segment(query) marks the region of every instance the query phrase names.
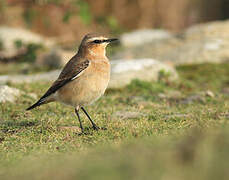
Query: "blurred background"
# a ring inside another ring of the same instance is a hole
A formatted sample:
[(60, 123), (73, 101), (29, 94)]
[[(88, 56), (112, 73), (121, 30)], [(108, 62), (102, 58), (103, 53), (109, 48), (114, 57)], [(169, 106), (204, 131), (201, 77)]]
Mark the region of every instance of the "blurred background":
[[(229, 17), (229, 0), (173, 0), (171, 4), (166, 0), (100, 0), (98, 1), (90, 0), (3, 0), (0, 3), (0, 63), (7, 63), (0, 70), (0, 74), (13, 73), (27, 73), (53, 69), (62, 67), (76, 51), (80, 41), (85, 34), (91, 32), (99, 32), (107, 35), (120, 37), (121, 43), (112, 48), (108, 48), (108, 55), (115, 59), (146, 58), (155, 58), (161, 61), (165, 61), (175, 65), (187, 62), (205, 62), (206, 57), (199, 54), (198, 49), (205, 47), (210, 47), (210, 49), (223, 44), (219, 42), (226, 38), (225, 32), (228, 26), (228, 23), (214, 25), (213, 30), (206, 27), (199, 28), (199, 33), (194, 34), (186, 33), (186, 29), (196, 24), (207, 23), (212, 21), (225, 20)], [(186, 53), (180, 56), (180, 50), (186, 42), (194, 37), (198, 36), (200, 41), (190, 45), (197, 50), (181, 49)], [(204, 41), (203, 36), (208, 36), (208, 40), (215, 41), (208, 44), (199, 43)], [(207, 58), (207, 62), (218, 61), (218, 54), (215, 58)], [(186, 54), (192, 52), (190, 59), (182, 59)], [(225, 59), (229, 56), (224, 54), (220, 55), (220, 59)], [(15, 67), (12, 63), (21, 63)], [(32, 67), (26, 63), (34, 63)], [(219, 32), (212, 37), (215, 31)], [(132, 47), (127, 49), (124, 47)], [(197, 59), (200, 55), (201, 59)], [(183, 37), (183, 42), (180, 41)]]
[(86, 32), (97, 31), (107, 33), (117, 34), (128, 31), (145, 28), (154, 28), (167, 29), (173, 32), (178, 32), (194, 24), (217, 20), (223, 20), (229, 18), (229, 0), (174, 0), (170, 3), (166, 0), (118, 0), (114, 1), (110, 0), (101, 0), (97, 1), (91, 0), (19, 0), (2, 0), (0, 3), (0, 24), (16, 28), (18, 27), (25, 28), (48, 37), (56, 37), (62, 42), (74, 42), (83, 36)]

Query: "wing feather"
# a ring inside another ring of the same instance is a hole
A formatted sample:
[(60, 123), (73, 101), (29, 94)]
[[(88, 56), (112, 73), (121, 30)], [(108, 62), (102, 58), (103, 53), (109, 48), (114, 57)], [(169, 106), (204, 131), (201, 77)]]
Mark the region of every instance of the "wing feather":
[(86, 59), (87, 60), (77, 60), (73, 58), (78, 58), (74, 56), (66, 65), (62, 72), (61, 73), (58, 78), (53, 84), (41, 98), (35, 104), (28, 108), (26, 109), (28, 110), (32, 109), (40, 105), (45, 103), (46, 98), (48, 97), (62, 87), (73, 80), (77, 79), (88, 67), (90, 65), (90, 61)]
[(61, 75), (53, 84), (48, 90), (42, 97), (43, 98), (45, 98), (54, 93), (60, 88), (62, 87), (69, 82), (79, 77), (83, 72), (90, 64), (90, 61), (89, 60), (85, 60), (85, 61), (79, 64), (78, 65), (74, 71), (67, 73), (69, 74), (63, 77)]

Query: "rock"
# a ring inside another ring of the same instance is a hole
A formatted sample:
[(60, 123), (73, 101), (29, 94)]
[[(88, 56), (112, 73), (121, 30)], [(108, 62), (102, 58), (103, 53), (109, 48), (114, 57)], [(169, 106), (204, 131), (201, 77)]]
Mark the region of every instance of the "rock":
[(216, 63), (227, 61), (229, 57), (229, 21), (220, 21), (216, 22), (213, 22), (194, 26), (188, 29), (184, 32), (182, 41), (179, 46), (175, 47), (173, 53), (167, 55), (167, 57), (171, 57), (171, 60), (174, 60), (176, 57), (177, 64), (203, 63), (207, 62)]
[(165, 95), (167, 94), (161, 93), (160, 92), (157, 96), (162, 99), (164, 99), (169, 98)]
[(183, 95), (180, 91), (175, 90), (172, 90), (168, 91), (166, 95), (167, 95), (168, 98), (173, 98), (178, 99), (184, 96)]
[[(0, 85), (0, 103), (11, 102), (15, 102), (15, 101), (17, 98), (18, 97), (21, 95), (25, 95), (25, 93), (26, 92), (21, 91), (18, 89), (10, 87), (6, 85)], [(32, 93), (28, 93), (30, 94), (26, 94), (26, 95), (32, 97), (30, 98), (36, 99), (38, 98), (36, 94)]]
[(43, 52), (39, 54), (36, 60), (36, 64), (39, 66), (43, 66), (51, 68), (60, 68), (61, 64), (61, 58), (58, 52), (54, 49), (48, 52)]
[(51, 50), (48, 51), (50, 52), (44, 52), (38, 55), (38, 57), (36, 61), (36, 64), (40, 66), (44, 66), (52, 68), (60, 68), (64, 66), (76, 53), (77, 52), (63, 50), (61, 49), (54, 48)]
[(197, 40), (202, 38), (211, 39), (225, 38), (228, 39), (229, 35), (228, 36), (229, 26), (229, 21), (227, 20), (223, 21), (218, 21), (207, 23), (205, 23), (193, 26), (187, 29), (184, 33), (184, 37), (187, 39), (197, 39)]
[(224, 118), (229, 119), (229, 113), (228, 113), (222, 112), (224, 113), (220, 113), (219, 117), (220, 117)]
[(201, 95), (199, 94), (195, 94), (193, 95), (192, 95), (186, 98), (181, 101), (181, 104), (191, 104), (195, 102), (205, 103), (203, 102), (205, 102), (205, 98)]
[(229, 87), (224, 87), (221, 92), (226, 95), (229, 95)]
[(127, 47), (129, 48), (124, 47), (119, 51), (112, 56), (112, 59), (138, 59), (145, 58), (156, 59), (162, 62), (170, 63), (172, 64), (176, 64), (176, 60), (172, 59), (170, 59), (169, 55), (172, 54), (174, 49), (182, 43), (182, 41), (174, 36), (171, 36), (173, 37), (167, 39), (149, 42), (144, 44), (132, 47)]
[(171, 99), (179, 99), (183, 97), (183, 94), (179, 91), (173, 90), (169, 90), (171, 91), (167, 91), (166, 93), (159, 93), (158, 96), (159, 98), (164, 99), (166, 98)]
[(206, 92), (206, 96), (214, 98), (212, 97), (215, 97), (215, 95), (212, 91), (208, 90)]
[(15, 88), (12, 88), (6, 85), (0, 85), (0, 103), (10, 102), (14, 102), (15, 101), (17, 97), (21, 95), (21, 91)]
[(115, 59), (126, 58), (154, 58), (164, 62), (176, 65), (186, 64), (201, 63), (209, 62), (212, 63), (218, 63), (228, 61), (229, 57), (229, 20), (225, 21), (221, 21), (208, 23), (194, 26), (188, 29), (182, 33), (175, 36), (170, 36), (164, 39), (156, 41), (151, 40), (150, 42), (132, 47), (125, 48), (112, 57)]
[(178, 76), (174, 68), (165, 64), (161, 63), (160, 62), (153, 59), (135, 59), (131, 60), (116, 60), (111, 62), (111, 80), (109, 84), (109, 88), (120, 88), (125, 86), (131, 82), (132, 80), (137, 79), (147, 81), (157, 81), (159, 77), (159, 76), (162, 71), (170, 74), (169, 79), (171, 80), (175, 80), (179, 77)]
[(174, 118), (186, 118), (191, 116), (191, 114), (183, 114), (175, 113), (177, 114), (173, 114), (165, 115), (166, 120), (167, 119)]
[(123, 34), (120, 38), (120, 40), (122, 45), (128, 47), (145, 44), (145, 43), (154, 41), (166, 39), (171, 37), (171, 33), (167, 32), (169, 31), (161, 30), (146, 29), (142, 29), (140, 30), (139, 30)]
[(16, 54), (17, 53), (17, 49), (15, 45), (16, 40), (17, 41), (21, 41), (21, 42), (26, 44), (30, 43), (37, 44), (41, 44), (46, 47), (51, 47), (55, 44), (54, 40), (51, 40), (43, 37), (35, 33), (29, 31), (25, 29), (17, 28), (13, 28), (5, 26), (0, 26), (0, 41), (1, 41), (3, 45), (4, 51), (2, 52), (4, 56), (12, 56)]
[(113, 114), (112, 115), (113, 118), (118, 118), (124, 120), (129, 119), (133, 119), (138, 118), (144, 116), (145, 116), (145, 114), (137, 112), (122, 111), (118, 111)]
[[(169, 80), (175, 80), (179, 77), (178, 76), (174, 68), (165, 64), (164, 64), (152, 59), (143, 59), (139, 60), (135, 59), (136, 60), (120, 60), (112, 61), (111, 64), (111, 79), (108, 87), (111, 88), (120, 88), (125, 86), (135, 79), (138, 79), (146, 81), (157, 81), (162, 71), (169, 74)], [(4, 84), (8, 82), (15, 83), (29, 83), (39, 81), (55, 81), (60, 73), (60, 70), (54, 70), (56, 71), (52, 71), (45, 73), (40, 73), (33, 75), (6, 75), (0, 76), (0, 84)]]
[(40, 81), (52, 81), (56, 80), (60, 72), (59, 70), (56, 70), (45, 73), (40, 73), (32, 75), (6, 75), (0, 76), (0, 84), (6, 84), (7, 82), (14, 83), (19, 83), (17, 84), (24, 83), (30, 83)]
[(129, 102), (134, 103), (145, 102), (145, 98), (142, 96), (130, 96), (129, 98), (128, 96), (128, 101), (131, 101)]

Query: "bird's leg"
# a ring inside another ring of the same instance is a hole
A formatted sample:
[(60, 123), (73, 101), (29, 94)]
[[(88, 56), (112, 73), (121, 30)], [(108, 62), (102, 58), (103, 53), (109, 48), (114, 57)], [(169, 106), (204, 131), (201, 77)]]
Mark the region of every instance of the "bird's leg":
[(75, 112), (78, 118), (80, 125), (80, 127), (83, 134), (84, 132), (84, 128), (83, 128), (81, 120), (79, 114), (79, 107), (77, 107), (76, 109), (75, 107)]
[(83, 107), (81, 107), (82, 110), (86, 115), (90, 121), (92, 125), (94, 130), (99, 130), (99, 127), (94, 123), (89, 115)]

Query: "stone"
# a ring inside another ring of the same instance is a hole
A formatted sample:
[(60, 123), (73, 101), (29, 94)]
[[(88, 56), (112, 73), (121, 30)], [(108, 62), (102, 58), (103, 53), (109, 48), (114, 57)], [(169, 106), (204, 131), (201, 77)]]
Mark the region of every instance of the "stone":
[(8, 57), (8, 56), (12, 56), (16, 54), (18, 49), (17, 48), (15, 45), (16, 40), (17, 41), (21, 41), (21, 42), (26, 44), (31, 43), (36, 44), (40, 44), (46, 47), (51, 47), (55, 45), (55, 41), (50, 39), (45, 38), (37, 34), (25, 29), (19, 28), (13, 28), (5, 26), (0, 26), (0, 40), (3, 45), (3, 50), (4, 50), (1, 54)]
[(183, 64), (204, 63), (208, 62), (213, 63), (218, 63), (226, 61), (229, 59), (229, 21), (217, 21), (219, 22), (214, 22), (197, 25), (190, 28), (185, 31), (182, 35), (180, 44), (176, 47), (174, 47), (173, 52), (167, 55), (167, 58), (171, 57), (171, 61), (172, 60), (176, 61), (176, 64)]
[(6, 85), (0, 85), (0, 103), (11, 102), (15, 102), (15, 101), (17, 98), (18, 97), (21, 95), (21, 91), (15, 88), (12, 88)]
[(36, 64), (39, 66), (43, 66), (51, 68), (60, 68), (61, 66), (61, 58), (58, 52), (54, 49), (48, 52), (44, 52), (40, 53), (39, 54), (36, 60)]
[[(125, 86), (129, 84), (132, 80), (137, 79), (147, 81), (157, 81), (161, 73), (161, 72), (168, 73), (169, 75), (169, 80), (173, 81), (178, 79), (178, 75), (175, 69), (172, 67), (168, 65), (152, 59), (136, 59), (134, 60), (121, 60), (111, 61), (111, 79), (109, 83), (108, 88), (120, 88)], [(16, 83), (29, 83), (39, 81), (55, 81), (59, 75), (60, 74), (60, 70), (55, 70), (45, 73), (40, 73), (32, 75), (6, 75), (0, 76), (0, 84), (6, 84), (7, 82)]]
[(171, 33), (170, 33), (167, 31), (163, 30), (143, 29), (135, 31), (126, 33), (125, 32), (122, 36), (121, 34), (120, 40), (122, 45), (128, 47), (145, 44), (145, 43), (155, 41), (166, 39), (171, 37)]
[(157, 96), (162, 99), (167, 99), (165, 98), (172, 99), (179, 99), (183, 98), (183, 94), (179, 91), (173, 90), (169, 90), (171, 91), (166, 91), (166, 93), (159, 93)]
[(224, 87), (221, 92), (226, 95), (229, 95), (229, 87)]
[(220, 113), (219, 117), (220, 117), (224, 118), (229, 119), (229, 113), (221, 112), (223, 113)]
[(24, 83), (30, 83), (40, 81), (52, 81), (56, 80), (60, 72), (60, 70), (55, 70), (45, 73), (39, 73), (32, 75), (4, 75), (0, 76), (0, 84), (13, 83), (19, 84)]
[(77, 52), (72, 51), (68, 51), (57, 48), (53, 48), (47, 52), (43, 52), (39, 54), (37, 60), (36, 59), (36, 64), (39, 66), (43, 66), (51, 68), (60, 68), (64, 66), (76, 53)]
[(195, 94), (190, 96), (186, 98), (185, 98), (179, 102), (181, 102), (181, 104), (193, 104), (194, 102), (205, 103), (205, 98), (200, 94)]
[(153, 59), (138, 59), (126, 60), (122, 59), (120, 60), (116, 60), (111, 62), (111, 80), (109, 83), (109, 88), (120, 88), (125, 86), (129, 84), (132, 80), (137, 79), (145, 81), (157, 81), (162, 71), (169, 74), (169, 78), (171, 81), (176, 80), (178, 79), (178, 75), (174, 68), (166, 64), (164, 64), (160, 62)]
[(173, 114), (165, 115), (166, 120), (167, 119), (174, 118), (186, 118), (191, 116), (191, 114), (182, 114), (177, 113)]
[(162, 99), (164, 99), (168, 98), (165, 93), (158, 93), (158, 95), (157, 96)]
[(171, 36), (167, 38), (156, 41), (151, 40), (151, 41), (143, 44), (132, 47), (125, 48), (125, 45), (122, 51), (121, 50), (114, 55), (113, 54), (113, 59), (130, 58), (128, 59), (141, 58), (153, 58), (157, 59), (162, 62), (171, 64), (176, 65), (191, 64), (206, 63), (219, 63), (223, 62), (228, 61), (229, 57), (229, 20), (224, 21), (220, 21), (207, 23), (193, 26), (189, 28), (185, 31), (179, 34)]
[(215, 95), (212, 91), (208, 90), (206, 92), (206, 96), (214, 98), (215, 96)]

